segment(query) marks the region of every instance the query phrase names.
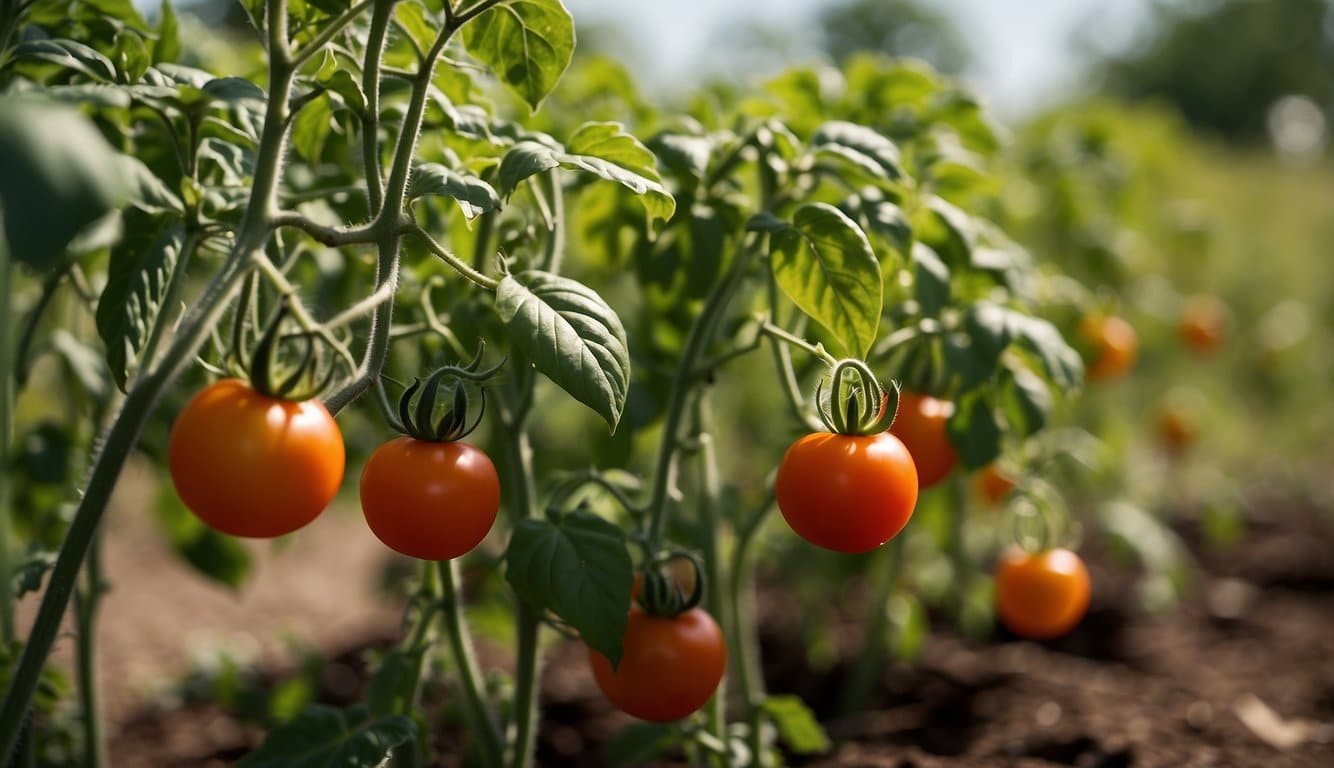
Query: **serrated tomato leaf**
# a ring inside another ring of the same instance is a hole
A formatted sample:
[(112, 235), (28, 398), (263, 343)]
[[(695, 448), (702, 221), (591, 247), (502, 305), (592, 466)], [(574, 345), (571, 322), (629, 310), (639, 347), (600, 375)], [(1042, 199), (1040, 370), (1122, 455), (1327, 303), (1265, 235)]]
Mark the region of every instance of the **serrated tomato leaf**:
[(802, 205), (795, 213), (791, 226), (772, 233), (770, 239), (772, 270), (780, 288), (804, 312), (831, 332), (842, 345), (845, 353), (862, 356), (868, 352), (875, 339), (883, 306), (882, 280), (880, 266), (864, 232), (842, 211), (824, 202)]
[(625, 329), (615, 311), (592, 289), (572, 279), (540, 271), (527, 271), (502, 278), (496, 293), (496, 307), (512, 342), (537, 369), (573, 397), (602, 416), (614, 432), (624, 408), (630, 380), (630, 361)]
[(535, 111), (546, 96), (555, 86), (571, 61), (575, 45), (575, 32), (572, 17), (560, 0), (510, 0), (490, 8), (464, 27), (462, 33), (465, 46), (470, 54), (493, 69), (499, 79), (512, 89)]
[(624, 532), (617, 526), (589, 512), (576, 510), (563, 516), (558, 523), (536, 518), (524, 519), (516, 525), (506, 553), (506, 578), (520, 598), (538, 610), (549, 610), (579, 632), (587, 644), (617, 664), (622, 654), (621, 642), (628, 621), (633, 573)]
[(130, 208), (123, 214), (125, 236), (111, 251), (106, 288), (99, 299), (95, 316), (98, 333), (106, 345), (108, 366), (117, 385), (123, 392), (126, 388), (129, 372), (134, 369), (136, 356), (142, 349), (158, 316), (183, 245), (183, 230), (179, 219), (173, 216), (156, 217)]

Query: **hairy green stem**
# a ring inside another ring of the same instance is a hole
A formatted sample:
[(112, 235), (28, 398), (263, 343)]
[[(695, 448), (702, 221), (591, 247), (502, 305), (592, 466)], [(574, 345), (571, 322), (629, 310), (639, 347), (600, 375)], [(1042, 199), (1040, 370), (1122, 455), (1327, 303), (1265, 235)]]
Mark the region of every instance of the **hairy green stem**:
[(88, 768), (101, 768), (108, 764), (97, 679), (96, 638), (96, 627), (98, 608), (104, 588), (101, 561), (101, 534), (95, 536), (88, 555), (84, 573), (84, 585), (75, 594), (75, 607), (77, 648), (76, 668), (84, 739), (82, 765)]
[(736, 255), (728, 272), (712, 290), (701, 313), (692, 326), (675, 373), (655, 466), (648, 508), (649, 514), (647, 535), (650, 550), (655, 550), (660, 546), (671, 488), (675, 481), (677, 457), (683, 420), (690, 395), (694, 389), (697, 366), (712, 340), (730, 301), (742, 283), (756, 250), (755, 245), (756, 240), (752, 240)]
[(379, 131), (381, 64), (386, 39), (396, 0), (376, 0), (371, 17), (363, 68), (363, 79), (362, 86), (366, 99), (366, 107), (362, 117), (362, 156), (369, 210), (372, 219), (377, 217), (382, 209), (384, 193), (380, 162)]
[(155, 410), (162, 395), (194, 358), (225, 311), (227, 303), (253, 266), (251, 254), (262, 248), (269, 234), (268, 217), (273, 213), (286, 136), (285, 127), (293, 74), (287, 63), (286, 9), (284, 0), (269, 0), (270, 54), (269, 95), (253, 177), (252, 191), (233, 251), (191, 309), (157, 367), (138, 379), (125, 399), (121, 411), (102, 442), (85, 489), (52, 570), (31, 631), (0, 708), (0, 759), (12, 754), (44, 664), (51, 651), (83, 563), (125, 461), (133, 453), (145, 425)]
[[(712, 421), (707, 390), (702, 390), (695, 401), (695, 428), (699, 445), (698, 458), (699, 485), (698, 506), (702, 538), (701, 543), (707, 603), (721, 627), (725, 630), (732, 626), (729, 607), (723, 598), (724, 570), (719, 543), (724, 533), (721, 511), (722, 492), (716, 445), (711, 431)], [(724, 679), (706, 706), (706, 718), (710, 731), (721, 741), (726, 744), (726, 679)], [(720, 763), (717, 755), (711, 757), (711, 762)]]
[(876, 555), (876, 561), (871, 568), (868, 593), (866, 627), (861, 650), (840, 698), (839, 710), (845, 714), (857, 712), (864, 706), (871, 693), (880, 682), (889, 643), (889, 616), (887, 606), (896, 589), (902, 567), (903, 553), (907, 534), (903, 531)]
[(752, 588), (753, 573), (747, 562), (751, 545), (774, 501), (773, 489), (771, 484), (759, 509), (738, 528), (735, 548), (731, 560), (729, 617), (731, 622), (729, 635), (732, 639), (730, 662), (743, 697), (749, 729), (749, 743), (756, 765), (763, 765), (760, 758), (766, 748), (763, 704), (766, 694), (755, 627)]
[(438, 562), (442, 586), (441, 601), (443, 618), (453, 660), (458, 676), (465, 703), (465, 711), (470, 731), (478, 737), (484, 765), (488, 768), (499, 768), (503, 763), (503, 749), (498, 728), (485, 697), (482, 679), (466, 624), (462, 605), (457, 560)]

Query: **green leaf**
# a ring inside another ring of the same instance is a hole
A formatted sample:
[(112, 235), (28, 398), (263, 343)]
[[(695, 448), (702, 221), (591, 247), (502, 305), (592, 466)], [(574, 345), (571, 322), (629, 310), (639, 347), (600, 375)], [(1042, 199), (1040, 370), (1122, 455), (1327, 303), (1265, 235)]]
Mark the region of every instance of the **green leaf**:
[(1000, 403), (1008, 424), (1019, 437), (1027, 437), (1042, 429), (1045, 425), (1053, 406), (1053, 399), (1050, 389), (1042, 380), (1032, 373), (1021, 368), (1016, 368), (1004, 379), (1000, 394)]
[(122, 81), (126, 83), (137, 83), (152, 63), (151, 55), (142, 37), (137, 33), (127, 30), (123, 30), (115, 36), (114, 59)]
[(895, 659), (909, 663), (915, 662), (919, 659), (930, 631), (929, 621), (925, 609), (918, 598), (910, 592), (902, 591), (891, 597), (886, 608), (892, 630), (891, 635), (892, 652)]
[(799, 697), (792, 695), (767, 696), (762, 706), (773, 721), (778, 731), (779, 736), (792, 752), (799, 755), (810, 755), (823, 753), (830, 749), (831, 743), (822, 726), (814, 714)]
[(188, 510), (168, 485), (164, 484), (157, 498), (156, 513), (159, 522), (173, 551), (200, 574), (213, 581), (237, 590), (252, 570), (252, 561), (249, 551), (236, 538), (222, 534), (205, 525)]
[(408, 200), (428, 195), (442, 195), (455, 199), (466, 218), (472, 219), (481, 214), (493, 211), (500, 207), (500, 198), (492, 186), (473, 174), (454, 170), (438, 163), (422, 163), (415, 168), (408, 191)]
[(991, 399), (985, 392), (975, 391), (962, 397), (956, 406), (956, 410), (947, 422), (947, 432), (963, 466), (968, 469), (979, 469), (999, 457), (1001, 450), (1001, 431)]
[(546, 96), (555, 86), (571, 61), (575, 45), (575, 33), (572, 17), (560, 0), (509, 0), (486, 11), (463, 28), (463, 39), (468, 52), (494, 70), (501, 81), (513, 89), (535, 111)]
[(328, 90), (336, 94), (357, 114), (364, 114), (367, 107), (367, 99), (360, 83), (348, 70), (339, 68), (335, 70), (326, 77), (322, 77), (318, 80)]
[(178, 20), (169, 0), (162, 0), (157, 33), (158, 39), (154, 47), (152, 64), (175, 61), (180, 56), (179, 29)]
[(999, 363), (1001, 355), (1012, 343), (1017, 343), (1036, 355), (1049, 379), (1063, 388), (1073, 388), (1082, 381), (1083, 371), (1082, 362), (1077, 352), (1065, 342), (1059, 331), (1049, 322), (995, 304), (981, 302), (969, 308), (964, 317), (963, 329), (971, 342), (968, 351), (975, 365), (985, 371), (993, 371)]
[(561, 159), (564, 164), (585, 170), (605, 179), (616, 182), (639, 195), (648, 215), (650, 227), (670, 220), (675, 211), (676, 203), (671, 194), (662, 186), (654, 155), (638, 139), (626, 132), (621, 124), (612, 122), (586, 123), (574, 132), (566, 146), (567, 153)]
[(211, 80), (203, 86), (202, 90), (215, 100), (229, 103), (262, 102), (266, 100), (266, 95), (263, 89), (249, 80), (239, 77), (223, 77)]
[(107, 347), (107, 361), (116, 384), (122, 391), (126, 390), (129, 371), (133, 369), (135, 354), (140, 351), (158, 317), (163, 299), (182, 247), (183, 233), (179, 219), (172, 217), (155, 217), (131, 209), (124, 214), (124, 238), (111, 252), (107, 281), (96, 310), (97, 331)]
[(76, 111), (35, 98), (23, 96), (0, 96), (0, 187), (0, 206), (3, 210), (4, 231), (12, 258), (37, 270), (46, 271), (58, 261), (70, 241), (79, 231), (117, 206), (125, 199), (126, 187), (120, 156), (110, 147), (90, 121)]
[(183, 214), (185, 209), (179, 197), (139, 159), (126, 155), (122, 155), (117, 158), (122, 166), (124, 176), (130, 185), (128, 196), (129, 202), (139, 209), (149, 213), (172, 213)]
[(502, 159), (498, 172), (501, 194), (508, 198), (519, 183), (532, 176), (560, 166), (560, 151), (536, 141), (522, 141), (510, 148)]
[(341, 710), (317, 705), (308, 708), (294, 720), (271, 731), (261, 746), (237, 763), (238, 768), (377, 768), (382, 765), (392, 749), (411, 740), (416, 732), (416, 725), (404, 716), (369, 717), (363, 708), (357, 707)]
[(824, 203), (805, 204), (797, 209), (791, 226), (770, 235), (772, 269), (779, 286), (799, 308), (831, 332), (842, 344), (846, 353), (864, 357), (875, 340), (883, 306), (882, 283), (880, 266), (863, 231), (839, 209)]
[(580, 633), (587, 644), (618, 665), (622, 651), (622, 638), (627, 626), (633, 574), (624, 532), (614, 524), (583, 510), (574, 510), (555, 523), (539, 518), (524, 519), (516, 525), (506, 553), (506, 578), (520, 598), (537, 610), (550, 610)]
[(818, 152), (832, 153), (848, 161), (871, 176), (893, 181), (904, 177), (900, 149), (890, 140), (871, 128), (849, 122), (831, 121), (821, 126), (811, 138), (811, 146)]
[(503, 277), (497, 289), (496, 307), (513, 343), (536, 368), (573, 397), (591, 408), (605, 419), (614, 432), (624, 408), (630, 380), (630, 362), (625, 331), (618, 316), (595, 291), (572, 279), (539, 271), (528, 271)]
[(399, 3), (394, 9), (393, 19), (397, 26), (412, 39), (418, 49), (424, 52), (430, 48), (437, 34), (437, 29), (429, 18), (427, 9), (419, 2), (415, 0), (409, 0)]
[(421, 673), (422, 659), (426, 648), (415, 650), (393, 649), (381, 659), (367, 685), (365, 700), (371, 714), (377, 716), (409, 711), (413, 705), (412, 700)]
[(647, 764), (657, 759), (679, 741), (679, 731), (674, 727), (655, 723), (635, 722), (622, 727), (612, 738), (606, 747), (608, 764), (616, 768), (628, 768)]
[(306, 104), (294, 120), (292, 131), (292, 145), (302, 158), (311, 163), (318, 163), (323, 153), (324, 146), (332, 130), (332, 109), (327, 96), (321, 96)]
[(22, 42), (13, 49), (12, 57), (15, 62), (27, 59), (48, 61), (78, 72), (86, 76), (102, 82), (113, 83), (117, 80), (115, 66), (112, 61), (94, 49), (77, 41), (65, 39), (36, 39)]
[(950, 270), (940, 258), (930, 247), (920, 243), (914, 243), (912, 250), (912, 259), (914, 267), (914, 290), (916, 298), (921, 307), (921, 315), (935, 317), (948, 304), (950, 293)]

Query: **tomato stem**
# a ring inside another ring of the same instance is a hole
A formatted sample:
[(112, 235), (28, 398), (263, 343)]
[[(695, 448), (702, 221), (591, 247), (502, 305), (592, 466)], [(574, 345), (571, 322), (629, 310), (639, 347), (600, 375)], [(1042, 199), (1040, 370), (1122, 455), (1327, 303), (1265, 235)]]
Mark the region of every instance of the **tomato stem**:
[(105, 589), (101, 564), (101, 533), (95, 536), (90, 548), (84, 573), (84, 585), (76, 591), (74, 598), (77, 642), (76, 663), (83, 732), (83, 765), (89, 768), (100, 768), (107, 765), (107, 753), (97, 684), (96, 665), (96, 627), (99, 602)]
[(442, 561), (437, 564), (442, 586), (440, 599), (445, 628), (448, 636), (451, 655), (458, 675), (466, 707), (465, 711), (471, 732), (477, 734), (484, 764), (490, 768), (499, 768), (503, 763), (503, 750), (497, 725), (484, 694), (482, 679), (466, 624), (458, 583), (459, 579), (457, 560)]
[(888, 546), (882, 548), (884, 553), (875, 555), (876, 559), (870, 570), (868, 597), (866, 606), (865, 635), (853, 669), (842, 691), (839, 707), (842, 713), (849, 714), (861, 711), (873, 689), (879, 686), (891, 637), (891, 628), (887, 606), (896, 590), (902, 568), (905, 543), (908, 537), (906, 529), (891, 540)]
[[(730, 610), (722, 597), (722, 586), (724, 582), (724, 567), (721, 560), (719, 542), (724, 533), (720, 509), (722, 492), (716, 446), (711, 430), (712, 425), (709, 392), (707, 389), (701, 391), (695, 402), (694, 424), (699, 445), (698, 464), (700, 491), (698, 495), (698, 507), (701, 525), (704, 572), (703, 579), (709, 607), (722, 628), (731, 628)], [(727, 742), (725, 711), (726, 693), (726, 676), (706, 705), (705, 711), (709, 729), (723, 744)], [(716, 755), (711, 755), (710, 762), (721, 766), (724, 762)]]

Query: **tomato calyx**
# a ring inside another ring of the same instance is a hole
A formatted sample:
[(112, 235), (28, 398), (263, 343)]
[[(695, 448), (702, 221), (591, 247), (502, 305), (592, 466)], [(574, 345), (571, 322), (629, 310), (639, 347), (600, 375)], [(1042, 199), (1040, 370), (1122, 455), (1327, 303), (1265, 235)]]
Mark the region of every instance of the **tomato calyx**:
[[(399, 416), (403, 431), (412, 438), (426, 442), (451, 442), (460, 440), (476, 429), (485, 413), (485, 385), (504, 364), (504, 360), (485, 370), (479, 367), (485, 348), (484, 343), (472, 361), (463, 366), (447, 365), (432, 372), (425, 380), (416, 377), (400, 397), (398, 405)], [(468, 417), (473, 398), (469, 391), (469, 385), (476, 385), (477, 415), (470, 423)], [(438, 419), (435, 414), (442, 390), (449, 400)]]
[(1072, 545), (1078, 537), (1078, 527), (1071, 519), (1063, 499), (1057, 490), (1043, 481), (1031, 478), (1011, 491), (1008, 503), (1009, 524), (1011, 539), (1018, 549), (1033, 554), (1064, 546)]
[(867, 436), (881, 433), (890, 428), (897, 413), (900, 396), (899, 383), (891, 381), (888, 386), (881, 384), (865, 362), (855, 358), (846, 358), (836, 362), (831, 372), (829, 391), (825, 397), (823, 379), (817, 386), (816, 401), (820, 419), (830, 432), (851, 436)]
[[(306, 330), (293, 333), (284, 330), (290, 311), (289, 297), (285, 295), (279, 299), (278, 305), (251, 351), (247, 364), (242, 348), (242, 334), (234, 328), (230, 358), (237, 375), (246, 378), (254, 391), (269, 398), (299, 402), (315, 398), (329, 386), (337, 369), (333, 361), (326, 365), (323, 358), (323, 342), (315, 332)], [(294, 364), (287, 360), (280, 360), (278, 352), (283, 343), (292, 341), (301, 343), (302, 351)]]
[[(642, 578), (636, 600), (646, 613), (669, 618), (677, 616), (699, 606), (704, 594), (704, 579), (702, 565), (697, 556), (692, 553), (677, 550), (647, 564), (641, 572)], [(688, 561), (693, 571), (693, 577), (688, 582), (691, 586), (689, 593), (682, 589), (680, 582), (664, 571), (665, 567), (678, 560)]]

